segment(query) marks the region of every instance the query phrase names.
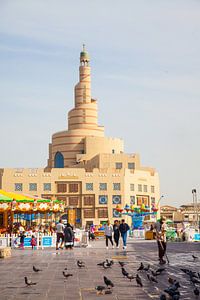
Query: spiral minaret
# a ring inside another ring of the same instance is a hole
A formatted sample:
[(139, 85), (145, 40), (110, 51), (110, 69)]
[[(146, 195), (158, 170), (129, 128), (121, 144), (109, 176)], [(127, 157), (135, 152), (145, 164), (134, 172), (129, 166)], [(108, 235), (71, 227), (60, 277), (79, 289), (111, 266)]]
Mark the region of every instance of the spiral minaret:
[(85, 44), (80, 54), (79, 81), (75, 86), (74, 99), (74, 108), (68, 112), (68, 130), (56, 133), (52, 137), (52, 144), (49, 145), (49, 155), (48, 166), (49, 168), (56, 167), (67, 167), (74, 166), (77, 162), (77, 154), (84, 154), (84, 141), (85, 137), (89, 136), (104, 137), (104, 127), (98, 125), (98, 121), (97, 100), (91, 98), (91, 77), (90, 58), (88, 53), (85, 48)]

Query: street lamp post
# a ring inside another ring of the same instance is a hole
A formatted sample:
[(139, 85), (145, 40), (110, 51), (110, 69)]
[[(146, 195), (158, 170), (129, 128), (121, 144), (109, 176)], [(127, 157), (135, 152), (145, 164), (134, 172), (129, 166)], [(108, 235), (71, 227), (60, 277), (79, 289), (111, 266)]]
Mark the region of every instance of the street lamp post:
[(197, 195), (196, 189), (194, 189), (192, 190), (193, 198), (193, 203), (194, 215), (196, 215), (196, 221), (194, 222), (195, 226), (195, 227), (198, 231), (199, 227), (199, 219), (198, 210)]
[(161, 196), (158, 201), (157, 203), (157, 207), (159, 205), (161, 200), (164, 196), (165, 195), (161, 195)]
[[(165, 196), (163, 195), (161, 195), (157, 203), (157, 208), (159, 208), (160, 203), (161, 199)], [(159, 216), (160, 214), (160, 209), (159, 211)]]

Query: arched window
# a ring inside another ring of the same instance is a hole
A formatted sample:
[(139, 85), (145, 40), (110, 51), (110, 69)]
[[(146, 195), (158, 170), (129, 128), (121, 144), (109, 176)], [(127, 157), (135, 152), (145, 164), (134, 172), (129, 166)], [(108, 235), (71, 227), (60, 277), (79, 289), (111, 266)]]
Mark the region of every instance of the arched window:
[(54, 167), (57, 168), (64, 168), (64, 158), (61, 152), (57, 152), (55, 155), (54, 162)]

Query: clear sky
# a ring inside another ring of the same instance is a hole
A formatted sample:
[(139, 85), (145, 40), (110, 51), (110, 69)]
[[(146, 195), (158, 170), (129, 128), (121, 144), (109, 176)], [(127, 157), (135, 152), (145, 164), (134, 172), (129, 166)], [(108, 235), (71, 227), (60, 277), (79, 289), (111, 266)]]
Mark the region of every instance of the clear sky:
[(196, 188), (200, 196), (200, 41), (199, 37), (200, 27), (200, 0), (175, 0), (171, 1), (157, 0), (108, 0), (79, 0), (75, 1), (65, 0), (0, 0), (0, 107), (1, 115), (0, 138), (0, 167), (45, 167), (48, 156), (48, 144), (53, 133), (67, 128), (67, 113), (73, 106), (73, 89), (78, 80), (79, 53), (84, 42), (91, 56), (92, 78), (92, 96), (98, 99), (99, 109), (99, 125), (105, 125), (107, 136), (124, 138), (126, 153), (140, 153), (142, 165), (155, 167), (160, 174), (161, 192), (164, 196), (162, 204), (180, 205), (192, 201), (191, 189)]

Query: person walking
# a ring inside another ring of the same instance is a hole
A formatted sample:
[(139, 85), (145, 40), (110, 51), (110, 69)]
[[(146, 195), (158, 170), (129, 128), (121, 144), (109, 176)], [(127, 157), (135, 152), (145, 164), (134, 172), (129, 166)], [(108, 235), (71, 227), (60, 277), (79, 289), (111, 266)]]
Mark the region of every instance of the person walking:
[(58, 224), (56, 226), (56, 236), (57, 234), (56, 243), (56, 250), (59, 250), (59, 244), (61, 240), (60, 248), (63, 249), (64, 237), (64, 224), (62, 223), (62, 219), (60, 219)]
[(119, 231), (120, 231), (123, 242), (123, 249), (125, 249), (128, 247), (126, 246), (127, 240), (127, 233), (130, 228), (128, 224), (124, 222), (126, 221), (123, 219), (122, 218), (121, 223), (119, 226)]
[(120, 235), (119, 226), (119, 222), (120, 221), (116, 220), (115, 219), (113, 227), (114, 237), (115, 245), (116, 243), (116, 248), (119, 248), (119, 239)]
[(166, 240), (166, 222), (165, 224), (166, 219), (163, 215), (155, 224), (154, 229), (155, 227), (156, 232), (156, 236), (158, 248), (158, 253), (160, 264), (165, 264), (166, 262), (163, 258), (166, 252), (166, 245), (167, 247)]
[(65, 248), (67, 249), (71, 249), (72, 251), (74, 237), (74, 233), (72, 229), (72, 227), (68, 222), (66, 226), (64, 229), (64, 234)]
[(108, 249), (108, 240), (110, 240), (111, 245), (112, 243), (112, 248), (114, 248), (113, 239), (112, 241), (113, 226), (111, 225), (109, 220), (108, 220), (106, 225), (105, 228), (106, 245), (106, 249)]

